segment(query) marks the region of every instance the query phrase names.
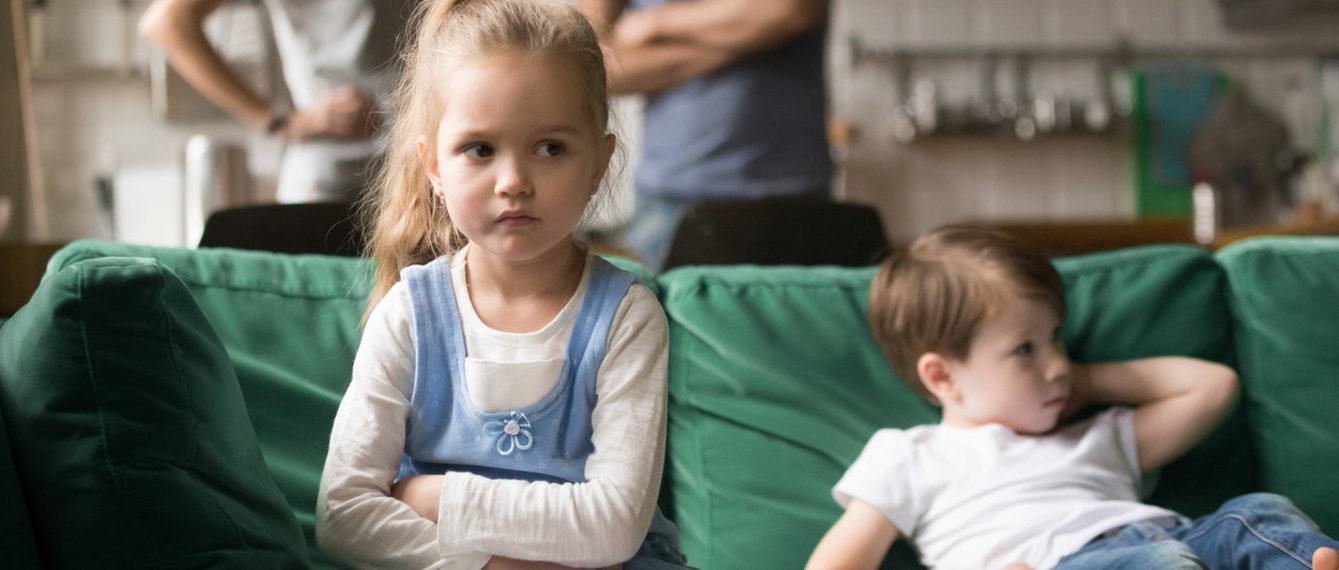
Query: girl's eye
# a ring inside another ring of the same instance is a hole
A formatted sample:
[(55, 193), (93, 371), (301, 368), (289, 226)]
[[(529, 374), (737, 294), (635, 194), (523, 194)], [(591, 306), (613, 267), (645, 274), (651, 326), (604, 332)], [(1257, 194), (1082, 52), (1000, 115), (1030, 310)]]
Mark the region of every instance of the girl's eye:
[(1032, 355), (1034, 351), (1034, 347), (1032, 341), (1027, 341), (1018, 346), (1013, 351), (1014, 356), (1022, 356), (1024, 357)]
[(493, 149), (489, 145), (477, 144), (465, 148), (463, 152), (468, 157), (476, 159), (482, 159), (490, 157), (493, 155)]
[(541, 156), (550, 157), (560, 155), (565, 150), (562, 144), (556, 143), (545, 143), (539, 146), (538, 153)]

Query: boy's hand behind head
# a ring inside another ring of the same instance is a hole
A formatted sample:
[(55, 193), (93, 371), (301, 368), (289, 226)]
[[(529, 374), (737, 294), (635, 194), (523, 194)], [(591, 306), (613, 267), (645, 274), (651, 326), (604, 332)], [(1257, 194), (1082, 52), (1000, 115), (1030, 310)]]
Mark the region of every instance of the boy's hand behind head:
[(1077, 416), (1092, 404), (1088, 383), (1089, 377), (1089, 366), (1070, 362), (1070, 395), (1065, 407), (1061, 412), (1059, 424), (1063, 425)]

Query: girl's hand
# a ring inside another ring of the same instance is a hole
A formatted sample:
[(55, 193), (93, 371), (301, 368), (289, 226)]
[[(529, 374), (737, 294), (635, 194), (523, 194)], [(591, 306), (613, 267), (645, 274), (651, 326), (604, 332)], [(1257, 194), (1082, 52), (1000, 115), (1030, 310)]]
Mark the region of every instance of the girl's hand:
[[(499, 556), (493, 556), (485, 566), (483, 570), (572, 570), (574, 568), (553, 563), (519, 560), (507, 558)], [(599, 570), (622, 570), (622, 564), (615, 565), (606, 567)]]
[(391, 487), (391, 497), (405, 503), (415, 510), (421, 517), (436, 522), (438, 518), (438, 510), (444, 477), (443, 475), (416, 475), (400, 480)]
[(997, 570), (1032, 570), (1030, 566), (1024, 563), (1018, 562), (1014, 562), (1001, 567)]

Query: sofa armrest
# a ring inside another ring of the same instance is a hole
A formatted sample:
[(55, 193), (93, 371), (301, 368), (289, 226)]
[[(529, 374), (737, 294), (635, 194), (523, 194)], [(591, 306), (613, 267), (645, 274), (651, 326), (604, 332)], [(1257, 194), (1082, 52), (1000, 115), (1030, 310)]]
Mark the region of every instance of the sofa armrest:
[(0, 411), (0, 528), (5, 529), (0, 534), (0, 559), (5, 560), (7, 565), (14, 568), (37, 568), (41, 566), (25, 498), (19, 479), (2, 411)]

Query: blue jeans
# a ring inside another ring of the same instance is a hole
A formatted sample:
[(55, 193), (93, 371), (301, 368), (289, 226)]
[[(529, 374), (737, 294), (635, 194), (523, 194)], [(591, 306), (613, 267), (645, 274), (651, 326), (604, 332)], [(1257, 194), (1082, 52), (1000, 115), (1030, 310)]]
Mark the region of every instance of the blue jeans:
[(1240, 496), (1228, 501), (1216, 512), (1192, 522), (1180, 522), (1168, 527), (1146, 522), (1130, 524), (1115, 530), (1115, 534), (1093, 540), (1076, 552), (1061, 559), (1056, 568), (1072, 570), (1118, 568), (1131, 569), (1296, 569), (1311, 568), (1312, 553), (1323, 545), (1339, 550), (1339, 543), (1321, 533), (1316, 525), (1287, 498), (1266, 492)]
[(687, 570), (686, 559), (679, 549), (679, 535), (676, 526), (666, 518), (657, 507), (646, 538), (633, 559), (623, 563), (623, 570)]
[(693, 200), (675, 200), (639, 192), (635, 198), (634, 213), (628, 227), (625, 239), (627, 247), (643, 261), (644, 265), (654, 273), (660, 273), (663, 269), (674, 235), (683, 216), (689, 207), (697, 202)]

